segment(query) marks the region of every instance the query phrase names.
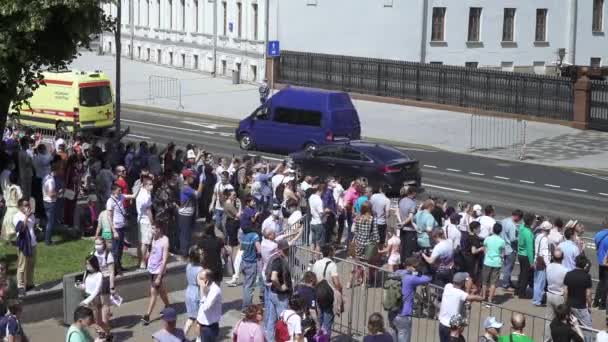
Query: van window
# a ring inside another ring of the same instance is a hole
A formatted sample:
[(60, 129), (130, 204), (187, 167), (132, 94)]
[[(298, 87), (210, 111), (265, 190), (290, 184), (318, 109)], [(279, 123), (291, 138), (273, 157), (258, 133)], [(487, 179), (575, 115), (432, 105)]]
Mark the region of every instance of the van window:
[(107, 105), (112, 103), (112, 96), (111, 91), (109, 86), (100, 86), (98, 87), (90, 87), (80, 88), (80, 105), (86, 107), (93, 107)]
[(301, 125), (319, 127), (321, 126), (321, 119), (322, 115), (321, 112), (317, 111), (302, 110), (298, 109), (284, 108), (279, 107), (275, 111), (274, 121), (282, 123), (286, 123), (296, 125)]

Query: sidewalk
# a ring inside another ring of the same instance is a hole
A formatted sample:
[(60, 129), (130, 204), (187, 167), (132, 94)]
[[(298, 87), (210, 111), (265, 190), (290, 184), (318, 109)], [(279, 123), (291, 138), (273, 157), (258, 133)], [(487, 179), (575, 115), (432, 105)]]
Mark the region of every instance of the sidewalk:
[[(256, 85), (247, 84), (233, 85), (227, 78), (213, 78), (206, 74), (147, 63), (122, 59), (122, 102), (127, 103), (195, 113), (207, 114), (240, 120), (253, 111), (259, 104), (259, 97)], [(459, 153), (470, 153), (471, 115), (463, 113), (366, 101), (355, 100), (355, 105), (359, 113), (362, 125), (362, 136), (393, 141), (407, 144), (422, 145)], [(564, 126), (530, 121), (527, 125), (526, 138), (526, 162), (565, 167), (582, 168), (608, 171), (608, 132), (588, 131), (579, 130)], [(149, 77), (153, 75), (171, 77), (181, 80), (182, 93), (181, 97), (182, 109), (177, 98), (149, 100)], [(101, 56), (88, 52), (83, 52), (81, 57), (72, 64), (73, 69), (90, 70), (102, 69), (114, 79), (115, 69), (114, 56), (105, 55)], [(478, 155), (510, 160), (516, 160), (519, 154), (510, 149), (494, 149), (474, 153)], [(484, 134), (486, 130), (482, 129), (475, 134)]]

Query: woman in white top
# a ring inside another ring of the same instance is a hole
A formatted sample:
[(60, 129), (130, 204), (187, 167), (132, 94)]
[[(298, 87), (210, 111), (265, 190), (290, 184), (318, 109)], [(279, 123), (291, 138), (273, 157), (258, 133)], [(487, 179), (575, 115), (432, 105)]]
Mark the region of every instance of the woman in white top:
[(199, 325), (201, 342), (214, 342), (218, 341), (219, 333), (219, 324), (222, 314), (222, 294), (221, 289), (213, 279), (213, 271), (206, 269), (199, 273), (198, 281), (200, 290), (200, 304), (197, 319)]
[[(102, 308), (101, 315), (101, 319), (103, 323), (108, 329), (110, 328), (111, 308), (112, 303), (110, 298), (115, 292), (115, 285), (114, 262), (112, 254), (108, 248), (107, 243), (100, 237), (95, 238), (95, 248), (94, 255), (96, 256), (102, 275), (102, 286), (100, 294), (100, 300)], [(105, 332), (109, 334), (109, 331)]]
[(98, 333), (100, 337), (109, 335), (109, 326), (105, 325), (102, 319), (102, 312), (101, 295), (103, 280), (103, 275), (101, 271), (98, 259), (94, 254), (87, 257), (85, 264), (86, 269), (84, 277), (84, 284), (78, 284), (79, 288), (83, 289), (86, 297), (80, 304), (82, 306), (86, 306), (92, 309), (93, 311), (96, 324), (99, 328)]
[(302, 317), (304, 310), (305, 305), (302, 297), (296, 294), (291, 296), (289, 300), (289, 309), (285, 310), (279, 315), (279, 319), (285, 322), (287, 326), (290, 338), (289, 342), (290, 341), (295, 342), (304, 342), (305, 340), (304, 335), (305, 333), (302, 328)]

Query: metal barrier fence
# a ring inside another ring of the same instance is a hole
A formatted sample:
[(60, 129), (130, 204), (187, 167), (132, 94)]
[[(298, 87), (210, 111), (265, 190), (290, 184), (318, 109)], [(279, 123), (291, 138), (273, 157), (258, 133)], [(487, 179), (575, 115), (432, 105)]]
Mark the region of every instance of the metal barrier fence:
[(339, 90), (364, 94), (417, 100), (475, 108), (506, 113), (516, 113), (547, 118), (566, 120), (573, 120), (573, 83), (571, 79), (561, 77), (498, 71), (493, 70), (378, 59), (287, 51), (281, 51), (279, 82), (295, 85)]
[(149, 101), (152, 102), (156, 99), (167, 99), (177, 101), (178, 107), (179, 109), (183, 109), (182, 100), (182, 90), (181, 81), (177, 78), (162, 76), (154, 75), (150, 75), (148, 82), (148, 93)]
[(608, 81), (599, 81), (593, 80), (591, 83), (591, 95), (589, 128), (605, 131), (608, 131)]
[[(395, 273), (379, 267), (356, 261), (334, 257), (343, 287), (344, 312), (340, 316), (336, 316), (333, 327), (333, 333), (354, 341), (361, 341), (368, 332), (367, 327), (368, 317), (373, 313), (378, 312), (384, 317), (386, 330), (391, 332), (388, 312), (383, 309), (383, 292), (384, 282)], [(443, 288), (431, 284), (426, 286), (420, 287), (415, 295), (413, 320), (411, 336), (411, 341), (428, 342), (439, 341), (439, 323), (437, 319)], [(510, 332), (510, 320), (514, 310), (488, 303), (467, 302), (464, 307), (463, 313), (467, 319), (468, 325), (463, 334), (467, 341), (475, 341), (485, 333), (483, 325), (485, 318), (492, 316), (504, 323), (503, 333)], [(292, 246), (289, 255), (289, 264), (295, 284), (302, 279), (305, 272), (311, 269), (311, 260), (319, 260), (322, 256), (304, 246)], [(526, 326), (523, 332), (535, 341), (543, 342), (550, 340), (549, 321), (544, 317), (522, 313), (526, 319)], [(598, 331), (590, 328), (583, 328), (587, 341), (594, 341)], [(363, 274), (363, 281), (358, 285), (353, 277), (357, 269)], [(356, 283), (351, 288), (347, 288), (345, 280)]]
[(470, 151), (476, 151), (502, 149), (513, 151), (518, 157), (521, 160), (525, 159), (527, 121), (519, 119), (498, 117), (472, 114), (470, 120)]

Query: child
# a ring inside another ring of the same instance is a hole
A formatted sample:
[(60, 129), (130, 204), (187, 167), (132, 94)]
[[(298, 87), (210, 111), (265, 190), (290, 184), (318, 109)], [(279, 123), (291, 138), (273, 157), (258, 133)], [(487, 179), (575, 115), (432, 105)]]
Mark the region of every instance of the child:
[(399, 237), (396, 233), (395, 227), (389, 227), (388, 229), (389, 239), (385, 248), (379, 251), (380, 254), (388, 254), (388, 267), (390, 271), (396, 271), (401, 261), (400, 250), (401, 241)]

